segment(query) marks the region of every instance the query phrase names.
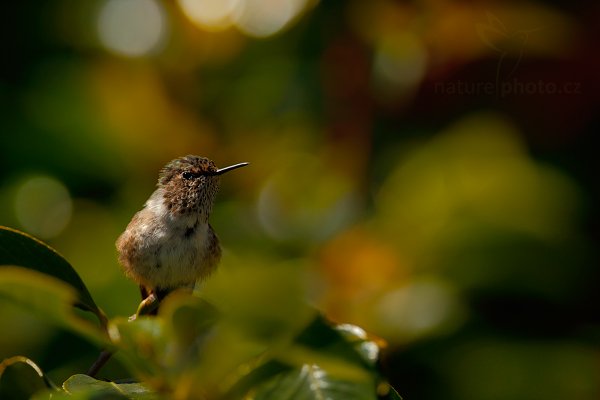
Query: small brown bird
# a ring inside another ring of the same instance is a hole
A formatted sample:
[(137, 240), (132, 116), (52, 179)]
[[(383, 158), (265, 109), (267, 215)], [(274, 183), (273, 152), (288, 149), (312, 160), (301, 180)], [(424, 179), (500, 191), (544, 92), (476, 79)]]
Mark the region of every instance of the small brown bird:
[(219, 186), (220, 174), (248, 165), (248, 163), (241, 163), (218, 169), (210, 159), (191, 155), (172, 160), (160, 171), (157, 188), (147, 201), (142, 210), (136, 213), (127, 227), (116, 243), (120, 262), (126, 275), (140, 285), (143, 301), (138, 312), (145, 309), (142, 313), (155, 313), (159, 302), (171, 291), (183, 287), (193, 288), (195, 283), (208, 277), (216, 268), (221, 256), (221, 250), (217, 236), (208, 221)]

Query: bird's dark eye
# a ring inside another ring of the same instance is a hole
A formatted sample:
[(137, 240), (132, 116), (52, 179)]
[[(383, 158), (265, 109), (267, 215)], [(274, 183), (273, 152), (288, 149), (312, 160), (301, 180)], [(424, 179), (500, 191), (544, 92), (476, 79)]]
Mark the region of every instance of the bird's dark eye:
[(192, 179), (194, 176), (194, 174), (188, 171), (186, 171), (182, 173), (182, 178), (188, 180)]

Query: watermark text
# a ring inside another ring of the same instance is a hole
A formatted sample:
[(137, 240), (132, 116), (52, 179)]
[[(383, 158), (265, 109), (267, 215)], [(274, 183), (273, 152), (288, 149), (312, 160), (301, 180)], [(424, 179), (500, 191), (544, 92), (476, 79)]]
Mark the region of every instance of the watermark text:
[(501, 82), (479, 81), (464, 81), (462, 80), (442, 82), (437, 82), (433, 85), (435, 94), (447, 95), (470, 96), (494, 96), (502, 98), (510, 96), (537, 95), (577, 95), (582, 93), (581, 82), (564, 82), (558, 83), (541, 80), (533, 81), (522, 81), (515, 78)]

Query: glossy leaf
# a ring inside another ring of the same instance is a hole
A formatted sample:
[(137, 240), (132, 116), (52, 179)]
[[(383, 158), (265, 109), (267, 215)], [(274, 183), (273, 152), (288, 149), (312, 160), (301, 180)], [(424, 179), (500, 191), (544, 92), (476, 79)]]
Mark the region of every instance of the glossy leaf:
[(53, 277), (62, 281), (74, 289), (76, 294), (74, 305), (84, 310), (92, 312), (99, 318), (101, 324), (105, 325), (106, 319), (104, 314), (95, 303), (83, 281), (71, 265), (57, 252), (46, 244), (31, 236), (13, 229), (0, 226), (0, 269), (7, 265), (15, 265), (30, 269)]
[(360, 381), (351, 381), (334, 378), (321, 368), (315, 365), (304, 365), (302, 367), (283, 374), (278, 377), (273, 381), (261, 388), (252, 398), (255, 400), (319, 400), (323, 399), (338, 400), (373, 400), (377, 399), (374, 380)]
[(295, 341), (297, 345), (308, 348), (330, 357), (337, 358), (350, 364), (361, 366), (367, 369), (372, 369), (373, 365), (372, 361), (361, 354), (360, 344), (356, 346), (355, 340), (349, 340), (347, 334), (333, 326), (321, 316), (317, 316), (312, 322), (298, 337)]
[(117, 398), (140, 400), (152, 400), (161, 398), (156, 393), (143, 384), (139, 383), (116, 383), (97, 380), (89, 376), (81, 374), (77, 374), (72, 376), (63, 383), (63, 388), (67, 393), (77, 395), (88, 394), (90, 399), (107, 398)]
[[(374, 383), (378, 375), (374, 369), (374, 355), (373, 346), (377, 348), (376, 344), (365, 339), (364, 331), (357, 327), (347, 325), (338, 327), (332, 325), (321, 316), (317, 316), (307, 328), (291, 343), (283, 348), (272, 349), (268, 352), (272, 359), (259, 366), (243, 377), (232, 387), (227, 396), (228, 399), (240, 398), (257, 387), (262, 387), (261, 393), (267, 396), (272, 387), (285, 391), (283, 386), (290, 385), (301, 385), (301, 379), (313, 380), (313, 375), (327, 376), (327, 381), (322, 383), (329, 388), (333, 381), (336, 385), (334, 391), (351, 391), (355, 389), (346, 385), (352, 383), (374, 397), (375, 393)], [(303, 393), (309, 397), (298, 398), (312, 398), (309, 394)], [(313, 393), (315, 398), (319, 398), (317, 393)]]
[(379, 356), (379, 344), (372, 340), (369, 340), (367, 333), (361, 328), (355, 325), (349, 324), (341, 324), (335, 326), (335, 330), (340, 333), (347, 343), (352, 345), (356, 351), (370, 366), (375, 367)]

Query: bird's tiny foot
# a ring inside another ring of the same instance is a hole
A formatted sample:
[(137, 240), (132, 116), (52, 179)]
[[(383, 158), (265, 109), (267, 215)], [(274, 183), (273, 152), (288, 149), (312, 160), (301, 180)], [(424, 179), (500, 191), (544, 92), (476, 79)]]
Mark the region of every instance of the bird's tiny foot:
[[(138, 316), (153, 314), (156, 309), (158, 308), (159, 304), (159, 300), (157, 296), (153, 293), (152, 293), (142, 301), (139, 306), (135, 315), (133, 316), (134, 318)], [(132, 320), (130, 317), (130, 321)]]

